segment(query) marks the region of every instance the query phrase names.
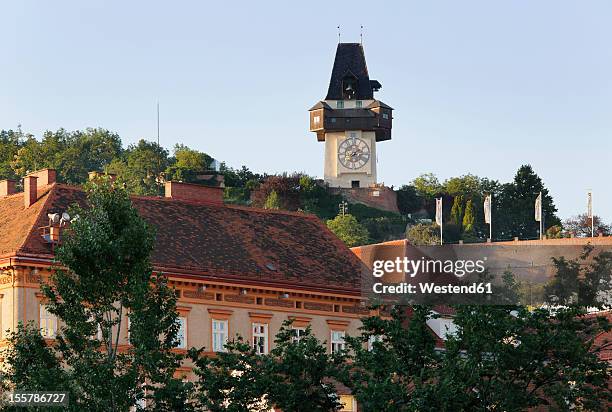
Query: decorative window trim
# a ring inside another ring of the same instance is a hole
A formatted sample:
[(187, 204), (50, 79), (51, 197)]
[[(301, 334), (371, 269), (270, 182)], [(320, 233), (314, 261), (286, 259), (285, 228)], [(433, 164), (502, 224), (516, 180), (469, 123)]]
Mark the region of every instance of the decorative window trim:
[(306, 328), (310, 323), (312, 319), (313, 318), (302, 316), (289, 316), (288, 319), (293, 320), (292, 327), (299, 328)]

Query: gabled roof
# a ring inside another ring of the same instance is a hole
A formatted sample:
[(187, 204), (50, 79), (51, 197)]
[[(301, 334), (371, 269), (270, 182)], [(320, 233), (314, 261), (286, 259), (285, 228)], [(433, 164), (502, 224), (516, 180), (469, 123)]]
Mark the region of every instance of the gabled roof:
[(311, 111), (319, 109), (331, 109), (331, 106), (325, 102), (323, 101), (319, 101), (319, 102), (309, 109), (309, 111)]
[(368, 109), (380, 107), (392, 110), (394, 109), (381, 101), (377, 100), (375, 100), (367, 106)]
[[(316, 216), (300, 213), (277, 211), (155, 197), (132, 197), (133, 204), (143, 218), (156, 228), (156, 241), (151, 260), (156, 270), (199, 276), (210, 279), (259, 284), (354, 294), (359, 294), (362, 263)], [(79, 187), (55, 184), (48, 188), (35, 204), (25, 210), (22, 193), (0, 198), (0, 257), (10, 255), (53, 258), (51, 247), (40, 235), (39, 227), (48, 225), (48, 211), (65, 211), (74, 203), (85, 204), (85, 194)]]
[(339, 43), (337, 49), (328, 90), (327, 96), (325, 100), (339, 100), (343, 99), (342, 82), (346, 76), (354, 76), (357, 81), (357, 87), (355, 99), (360, 100), (373, 99), (373, 89), (369, 77), (363, 48), (360, 43)]

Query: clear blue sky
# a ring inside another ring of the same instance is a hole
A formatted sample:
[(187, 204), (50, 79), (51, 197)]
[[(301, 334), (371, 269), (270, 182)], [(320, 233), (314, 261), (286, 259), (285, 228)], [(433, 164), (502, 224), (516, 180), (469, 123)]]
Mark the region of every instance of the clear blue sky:
[(377, 97), (395, 108), (393, 140), (379, 145), (379, 179), (389, 185), (405, 184), (421, 173), (434, 172), (441, 180), (467, 172), (508, 182), (521, 164), (530, 162), (554, 195), (562, 218), (585, 211), (587, 188), (595, 191), (595, 212), (612, 222), (611, 162), (612, 158), (612, 1), (451, 1), (361, 2), (301, 1), (218, 2), (84, 1), (13, 1), (0, 4), (0, 57), (0, 128), (14, 128), (19, 124), (39, 138), (44, 129), (102, 127), (118, 132), (126, 144), (156, 137), (155, 103), (161, 101), (161, 143), (168, 148), (179, 141), (235, 166), (245, 165), (259, 172), (303, 171), (321, 177), (323, 147), (307, 129), (307, 108), (325, 96), (337, 41), (336, 26), (342, 25), (342, 41), (359, 41), (359, 25), (365, 25), (364, 43), (370, 76), (384, 85)]

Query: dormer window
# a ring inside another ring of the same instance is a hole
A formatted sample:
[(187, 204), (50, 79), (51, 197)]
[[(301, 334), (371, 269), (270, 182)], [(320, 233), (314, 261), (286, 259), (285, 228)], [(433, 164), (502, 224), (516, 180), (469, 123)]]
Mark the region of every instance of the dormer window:
[(382, 113), (382, 118), (386, 120), (390, 119), (389, 118), (389, 114), (385, 112)]
[(343, 109), (344, 107), (344, 101), (342, 100), (338, 100), (337, 103), (337, 109)]

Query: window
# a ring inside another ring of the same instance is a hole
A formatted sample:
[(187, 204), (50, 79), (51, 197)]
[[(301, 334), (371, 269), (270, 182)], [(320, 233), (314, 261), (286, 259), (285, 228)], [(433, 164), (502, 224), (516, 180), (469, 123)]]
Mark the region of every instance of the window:
[(215, 352), (225, 352), (226, 350), (225, 345), (228, 339), (228, 321), (224, 320), (212, 319), (212, 336), (213, 340), (212, 345), (212, 350)]
[(314, 116), (313, 119), (314, 124), (318, 125), (320, 122), (320, 116)]
[(294, 327), (292, 328), (294, 336), (292, 338), (292, 342), (295, 343), (299, 343), (301, 339), (305, 336), (306, 332), (306, 329), (302, 327)]
[(351, 187), (354, 188), (359, 188), (360, 186), (360, 181), (356, 180), (352, 181), (351, 182)]
[(384, 112), (382, 114), (382, 118), (388, 120), (389, 118), (389, 114)]
[(332, 330), (331, 333), (331, 352), (333, 353), (337, 353), (345, 349), (345, 340), (344, 342), (345, 332), (343, 331), (338, 331)]
[(375, 341), (376, 342), (382, 342), (382, 336), (378, 335), (370, 335), (368, 339), (368, 350), (371, 351), (373, 350)]
[(333, 118), (330, 119), (331, 123), (336, 123), (336, 118), (331, 117)]
[(253, 348), (257, 354), (268, 354), (268, 324), (260, 323), (252, 323), (253, 343)]
[(46, 306), (41, 304), (39, 313), (40, 321), (39, 325), (41, 330), (41, 335), (45, 338), (53, 338), (56, 336), (57, 328), (57, 317), (49, 312), (46, 307)]
[(357, 100), (356, 103), (356, 107), (358, 108), (362, 108), (362, 106), (363, 102), (361, 100)]
[(343, 109), (344, 107), (344, 101), (342, 100), (338, 100), (337, 103), (337, 109)]
[(179, 326), (179, 329), (177, 335), (177, 343), (176, 347), (181, 349), (185, 349), (187, 348), (187, 344), (186, 340), (187, 336), (187, 319), (184, 317), (178, 317), (177, 322)]

